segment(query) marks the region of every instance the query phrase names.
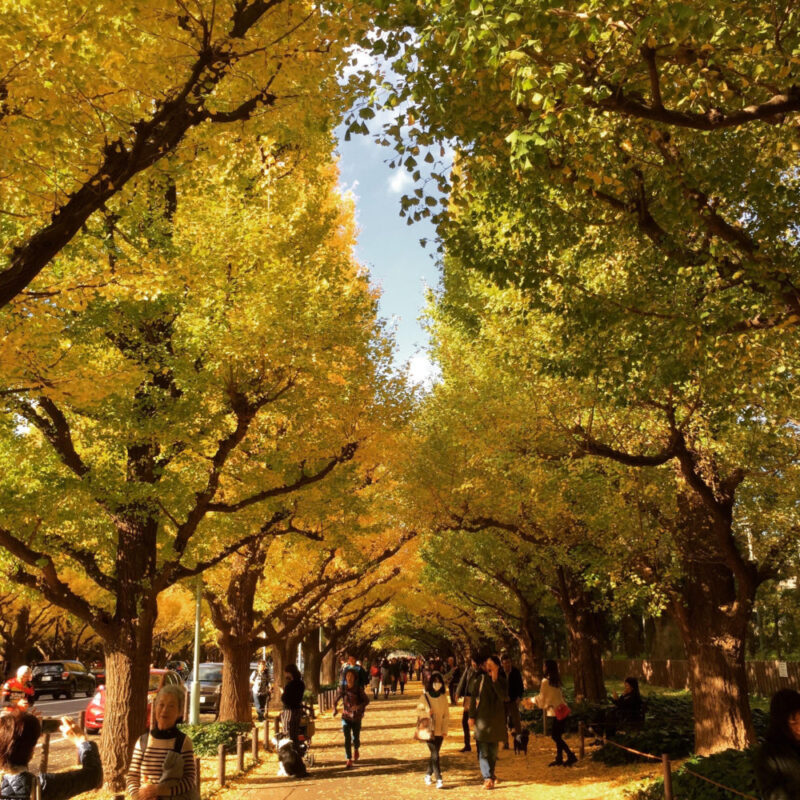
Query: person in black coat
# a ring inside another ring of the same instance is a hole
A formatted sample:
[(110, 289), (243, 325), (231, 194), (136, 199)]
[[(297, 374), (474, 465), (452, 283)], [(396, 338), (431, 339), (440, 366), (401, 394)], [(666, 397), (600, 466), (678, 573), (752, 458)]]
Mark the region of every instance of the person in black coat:
[[(524, 684), (520, 670), (514, 666), (510, 654), (503, 654), (501, 664), (506, 677), (508, 688), (508, 697), (505, 703), (505, 712), (507, 728), (511, 733), (512, 737), (516, 734), (521, 732), (521, 721), (519, 709), (519, 705), (524, 695)], [(503, 744), (503, 749), (509, 749), (507, 737)]]
[(302, 707), (305, 690), (305, 685), (301, 677), (299, 670), (295, 664), (288, 664), (284, 671), (284, 678), (285, 682), (281, 698), (283, 709), (281, 715), (281, 721), (282, 729), (294, 743), (298, 741), (300, 725), (303, 711)]
[(755, 760), (755, 769), (762, 800), (797, 800), (800, 796), (800, 693), (791, 689), (784, 689), (777, 692), (772, 698), (770, 706), (770, 721), (764, 742), (757, 752)]

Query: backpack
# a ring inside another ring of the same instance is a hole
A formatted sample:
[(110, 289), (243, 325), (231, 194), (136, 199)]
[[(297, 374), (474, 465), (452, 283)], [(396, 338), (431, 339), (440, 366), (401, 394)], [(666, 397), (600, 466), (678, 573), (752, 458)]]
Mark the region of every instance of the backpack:
[[(159, 783), (183, 779), (183, 756), (182, 751), (186, 736), (183, 732), (178, 731), (173, 748), (165, 757), (162, 767), (162, 773)], [(190, 789), (180, 795), (171, 795), (171, 800), (200, 800), (200, 793), (196, 778), (195, 783)], [(146, 751), (150, 733), (144, 733), (139, 740), (139, 746), (143, 756)]]

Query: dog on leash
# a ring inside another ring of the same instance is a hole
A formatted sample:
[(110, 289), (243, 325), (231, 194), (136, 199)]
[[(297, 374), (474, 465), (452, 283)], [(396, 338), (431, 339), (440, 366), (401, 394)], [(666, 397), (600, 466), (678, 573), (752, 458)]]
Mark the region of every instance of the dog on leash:
[(523, 753), (527, 756), (527, 752), (530, 733), (528, 729), (523, 729), (522, 731), (514, 735), (514, 754), (517, 755)]
[(308, 773), (303, 759), (291, 739), (284, 735), (279, 734), (272, 739), (272, 743), (278, 756), (279, 765), (277, 775), (280, 777), (292, 777), (299, 778), (306, 777)]

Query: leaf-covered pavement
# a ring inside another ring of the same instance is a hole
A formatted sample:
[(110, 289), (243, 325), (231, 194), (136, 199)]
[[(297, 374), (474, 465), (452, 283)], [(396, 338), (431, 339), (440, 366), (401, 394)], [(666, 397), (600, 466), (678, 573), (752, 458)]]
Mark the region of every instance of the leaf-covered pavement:
[[(353, 770), (346, 770), (339, 716), (333, 720), (328, 713), (318, 721), (312, 748), (316, 761), (307, 779), (299, 780), (276, 777), (277, 762), (274, 756), (217, 796), (223, 800), (326, 800), (330, 798), (412, 800), (439, 794), (437, 790), (424, 784), (428, 748), (412, 739), (416, 703), (421, 691), (420, 683), (411, 683), (406, 695), (372, 702), (368, 708), (362, 734), (361, 759)], [(643, 778), (657, 776), (660, 766), (638, 765), (608, 767), (586, 760), (570, 769), (546, 767), (554, 755), (553, 741), (540, 735), (531, 737), (527, 756), (514, 756), (513, 750), (501, 751), (497, 769), (499, 781), (494, 793), (518, 800), (623, 800), (623, 789)], [(487, 793), (482, 787), (475, 753), (458, 753), (462, 743), (460, 707), (451, 707), (450, 734), (442, 747), (442, 765), (446, 790), (459, 799), (485, 797)], [(577, 741), (568, 741), (577, 753)]]

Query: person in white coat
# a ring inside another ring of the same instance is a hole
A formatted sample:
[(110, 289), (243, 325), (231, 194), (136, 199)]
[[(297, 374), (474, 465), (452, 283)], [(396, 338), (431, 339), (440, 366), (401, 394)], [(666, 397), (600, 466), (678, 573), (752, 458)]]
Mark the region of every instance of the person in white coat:
[[(563, 706), (566, 706), (561, 686), (561, 682), (557, 662), (553, 660), (545, 660), (544, 677), (540, 685), (540, 691), (534, 701), (537, 707), (541, 708), (548, 718), (551, 733), (551, 737), (556, 745), (556, 758), (547, 766), (552, 767), (562, 766), (570, 767), (577, 762), (577, 758), (563, 739), (563, 734), (566, 727), (566, 718), (559, 719), (556, 710)], [(566, 762), (563, 757), (565, 753), (567, 757)]]
[(443, 741), (448, 732), (449, 720), (449, 698), (446, 690), (444, 678), (441, 672), (434, 671), (431, 676), (429, 688), (423, 692), (423, 697), (418, 709), (420, 716), (430, 716), (432, 723), (432, 738), (426, 742), (430, 752), (429, 766), (424, 780), (427, 785), (431, 785), (435, 777), (437, 789), (444, 789), (440, 763), (440, 752)]

